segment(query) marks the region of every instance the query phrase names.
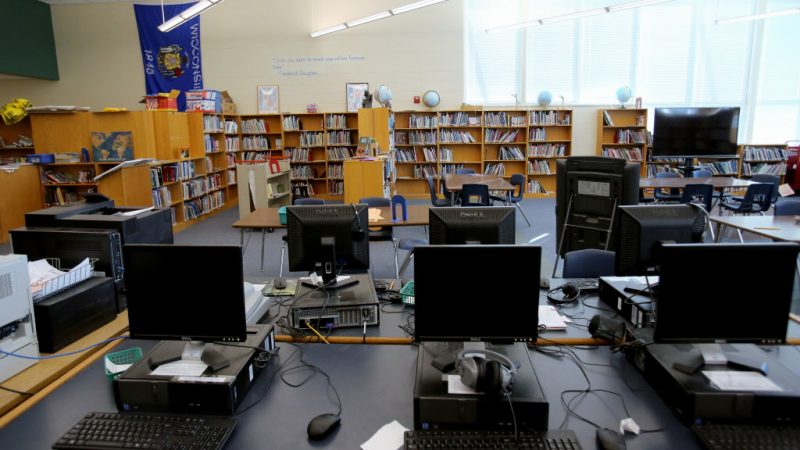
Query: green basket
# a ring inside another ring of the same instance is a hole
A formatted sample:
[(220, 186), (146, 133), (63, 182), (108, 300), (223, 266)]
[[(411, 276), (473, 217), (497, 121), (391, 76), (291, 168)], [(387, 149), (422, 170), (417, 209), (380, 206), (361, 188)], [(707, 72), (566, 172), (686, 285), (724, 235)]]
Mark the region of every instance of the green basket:
[[(126, 364), (132, 364), (140, 360), (143, 354), (141, 347), (132, 347), (132, 348), (110, 353), (105, 356), (105, 361), (107, 361), (117, 365)], [(109, 380), (113, 382), (123, 371), (111, 373), (104, 363), (104, 371)]]
[(403, 304), (412, 306), (415, 304), (414, 289), (414, 281), (408, 281), (406, 285), (401, 288), (400, 293)]

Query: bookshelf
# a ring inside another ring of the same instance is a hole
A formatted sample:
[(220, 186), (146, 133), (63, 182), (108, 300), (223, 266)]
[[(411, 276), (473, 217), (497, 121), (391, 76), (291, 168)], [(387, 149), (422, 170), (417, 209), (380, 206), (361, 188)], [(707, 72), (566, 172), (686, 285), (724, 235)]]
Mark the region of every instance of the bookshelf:
[(30, 116), (26, 116), (22, 121), (12, 125), (6, 125), (0, 120), (0, 164), (15, 162), (25, 162), (25, 156), (34, 153), (31, 124)]
[(483, 153), (482, 157), (484, 164), (483, 173), (498, 175), (505, 178), (510, 178), (511, 173), (526, 173), (526, 149), (528, 130), (528, 113), (524, 110), (515, 110), (511, 111), (485, 111), (483, 118)]
[(423, 197), (428, 193), (427, 177), (439, 178), (439, 151), (437, 143), (438, 113), (426, 111), (396, 111), (394, 115), (395, 165), (396, 169), (395, 186), (396, 192), (411, 197)]
[(641, 176), (647, 176), (647, 135), (646, 131), (647, 115), (647, 109), (623, 109), (600, 109), (597, 113), (597, 145), (596, 152), (598, 156), (621, 158), (641, 164)]
[(462, 169), (471, 169), (478, 173), (483, 173), (483, 164), (484, 154), (483, 150), (486, 112), (475, 112), (480, 118), (480, 124), (476, 125), (470, 124), (469, 119), (466, 126), (462, 124), (441, 126), (436, 133), (439, 151), (439, 164), (440, 190), (442, 177)]
[(529, 125), (526, 168), (523, 173), (527, 173), (527, 180), (526, 197), (548, 197), (555, 195), (556, 185), (556, 160), (570, 156), (572, 151), (572, 135), (573, 113), (572, 109), (538, 109), (529, 111)]
[(740, 157), (741, 163), (740, 177), (750, 177), (755, 174), (766, 174), (777, 175), (781, 177), (781, 183), (783, 183), (786, 172), (788, 152), (786, 144), (776, 144), (760, 145), (747, 144), (738, 146), (737, 153)]
[(326, 192), (328, 198), (342, 198), (345, 192), (344, 171), (344, 162), (353, 157), (357, 147), (359, 135), (358, 122), (358, 113), (324, 113), (325, 141), (325, 159), (326, 163), (325, 174), (327, 179)]
[(284, 153), (290, 159), (291, 165), (290, 169), (293, 192), (302, 186), (306, 186), (309, 196), (328, 198), (328, 181), (326, 177), (327, 160), (325, 140), (324, 113), (305, 113), (303, 114), (287, 114), (282, 116)]

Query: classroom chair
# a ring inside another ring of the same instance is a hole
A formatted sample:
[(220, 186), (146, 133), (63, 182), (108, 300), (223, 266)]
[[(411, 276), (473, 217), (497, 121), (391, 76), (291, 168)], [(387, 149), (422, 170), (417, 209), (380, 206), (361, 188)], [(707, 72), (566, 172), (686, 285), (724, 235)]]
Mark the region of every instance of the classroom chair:
[(491, 206), (491, 203), (488, 186), (484, 184), (464, 184), (460, 193), (461, 202), (461, 206), (469, 207), (470, 206)]
[(435, 180), (431, 177), (426, 177), (426, 181), (428, 182), (429, 190), (431, 198), (431, 202), (432, 206), (438, 207), (442, 207), (451, 206), (450, 200), (446, 198), (440, 199), (436, 193), (435, 184)]
[(512, 204), (519, 210), (529, 227), (531, 227), (531, 224), (525, 214), (520, 204), (524, 197), (525, 187), (525, 178), (523, 174), (512, 174), (509, 181), (510, 184), (515, 187), (514, 191), (507, 192), (505, 197), (495, 196), (490, 196), (491, 201), (502, 201), (505, 205)]
[[(771, 202), (773, 205), (777, 202), (779, 195), (778, 188), (780, 184), (780, 176), (776, 175), (766, 174), (755, 174), (749, 179), (753, 182), (762, 183), (771, 183), (774, 187), (772, 193)], [(735, 201), (741, 202), (743, 197), (739, 196), (735, 196), (731, 198)]]
[[(681, 197), (679, 189), (675, 188), (670, 188), (669, 193), (665, 193), (661, 188), (656, 188), (654, 191), (654, 197), (657, 202), (679, 202)], [(662, 172), (656, 174), (656, 178), (679, 178), (678, 174), (671, 172)]]
[[(400, 273), (398, 255), (398, 249), (407, 250), (409, 253), (404, 261), (404, 270), (411, 258), (411, 254), (417, 245), (426, 245), (427, 241), (419, 239), (405, 239), (395, 240), (392, 227), (370, 227), (369, 232), (369, 237), (370, 241), (391, 241), (394, 251), (395, 278), (400, 279)], [(359, 199), (359, 203), (365, 204), (369, 207), (391, 207), (391, 200), (383, 197), (367, 197)]]
[(800, 199), (790, 198), (781, 198), (775, 203), (774, 208), (774, 216), (796, 215), (800, 215)]
[[(721, 192), (712, 189), (713, 193), (712, 197), (714, 201), (712, 204), (712, 209), (715, 204), (721, 200), (724, 201), (728, 201), (730, 198), (730, 194), (723, 191)], [(713, 176), (713, 174), (710, 170), (706, 169), (699, 169), (692, 172), (692, 178), (709, 178)]]
[(710, 232), (712, 240), (714, 240), (714, 233), (708, 216), (711, 210), (714, 190), (713, 186), (710, 184), (687, 184), (683, 190), (680, 203), (685, 204), (692, 204), (699, 205), (705, 211), (704, 220)]
[(749, 185), (742, 200), (738, 202), (728, 202), (720, 203), (721, 213), (723, 209), (731, 213), (748, 214), (758, 213), (762, 215), (769, 209), (772, 203), (772, 193), (775, 187), (770, 183), (758, 183)]
[(596, 249), (583, 249), (565, 253), (562, 274), (562, 278), (596, 278), (602, 276), (610, 276), (615, 274), (615, 252)]

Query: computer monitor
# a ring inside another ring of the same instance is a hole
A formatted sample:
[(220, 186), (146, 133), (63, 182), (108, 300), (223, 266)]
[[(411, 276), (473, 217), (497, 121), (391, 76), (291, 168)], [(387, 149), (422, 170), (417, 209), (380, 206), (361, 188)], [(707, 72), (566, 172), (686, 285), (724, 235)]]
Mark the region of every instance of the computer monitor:
[(515, 244), (515, 207), (476, 207), (464, 208), (442, 207), (433, 207), (429, 209), (429, 242), (433, 245), (490, 244)]
[(537, 339), (541, 247), (522, 245), (458, 245), (440, 246), (432, 245), (415, 247), (414, 289), (415, 293), (415, 318), (414, 341), (463, 341), (490, 342), (499, 344), (522, 341), (533, 342)]
[(656, 273), (660, 260), (660, 248), (663, 243), (702, 243), (705, 226), (705, 216), (698, 206), (683, 204), (679, 205), (628, 205), (619, 207), (618, 248), (616, 254), (616, 274), (621, 276), (628, 275), (646, 275)]
[(184, 360), (201, 359), (216, 370), (228, 365), (211, 347), (203, 346), (207, 342), (243, 342), (246, 338), (245, 304), (243, 278), (242, 251), (240, 246), (198, 246), (151, 244), (130, 244), (123, 247), (123, 257), (125, 261), (129, 325), (131, 338), (138, 339), (177, 340), (190, 341), (182, 356)]
[[(558, 257), (570, 251), (593, 248), (615, 251), (616, 245), (612, 231), (616, 224), (612, 223), (616, 206), (638, 204), (638, 194), (641, 164), (618, 159), (592, 156), (562, 158), (556, 161), (556, 232)], [(605, 230), (612, 230), (611, 235)]]
[(736, 343), (783, 344), (786, 337), (799, 245), (795, 243), (760, 243), (756, 244), (668, 244), (663, 246), (661, 267), (655, 304), (656, 310), (655, 341), (662, 343)]
[(337, 274), (345, 270), (355, 270), (360, 271), (369, 269), (368, 209), (366, 204), (346, 204), (344, 205), (296, 205), (287, 207), (287, 232), (289, 252), (289, 270), (294, 271), (305, 271), (321, 273), (325, 287), (333, 287)]
[(653, 147), (652, 157), (678, 157), (691, 158), (695, 157), (710, 158), (727, 158), (736, 156), (739, 119), (739, 107), (716, 107), (692, 108), (682, 107), (678, 108), (655, 108)]

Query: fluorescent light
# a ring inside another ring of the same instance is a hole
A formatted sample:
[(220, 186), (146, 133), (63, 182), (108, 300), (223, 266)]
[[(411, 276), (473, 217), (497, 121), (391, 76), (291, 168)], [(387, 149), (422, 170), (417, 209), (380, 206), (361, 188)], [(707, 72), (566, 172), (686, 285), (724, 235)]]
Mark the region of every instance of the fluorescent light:
[(185, 22), (193, 18), (208, 9), (222, 2), (224, 0), (201, 0), (158, 26), (158, 29), (163, 32), (168, 32)]
[(386, 10), (372, 15), (352, 20), (345, 23), (348, 28), (353, 27), (367, 23), (377, 20), (389, 17), (392, 15), (390, 11)]
[(627, 3), (620, 4), (607, 6), (606, 9), (609, 13), (623, 10), (632, 9), (640, 7), (653, 5), (667, 2), (673, 0), (640, 0)]
[(310, 33), (310, 36), (313, 38), (327, 34), (346, 29), (348, 25), (342, 23), (327, 28)]
[(396, 15), (400, 14), (421, 8), (429, 6), (446, 1), (447, 0), (424, 0), (398, 7), (390, 10), (392, 15)]
[(783, 16), (796, 14), (800, 13), (800, 7), (796, 7), (783, 10), (775, 11), (764, 13), (752, 15), (736, 17), (724, 19), (716, 20), (714, 23), (718, 25), (735, 23), (746, 21), (765, 19), (766, 18)]
[(586, 17), (603, 14), (607, 12), (605, 8), (595, 8), (597, 9), (585, 10), (563, 15), (540, 19), (539, 23), (543, 25), (545, 24), (554, 23), (570, 20)]

